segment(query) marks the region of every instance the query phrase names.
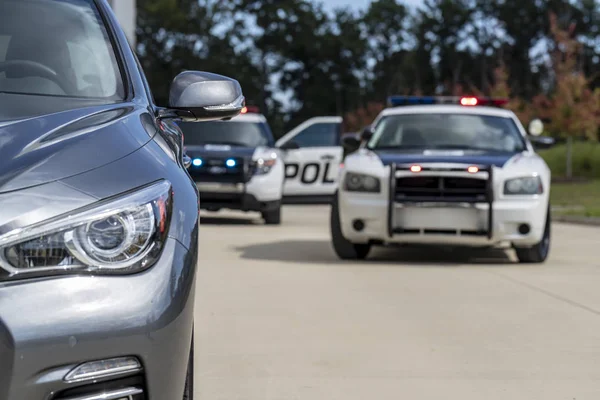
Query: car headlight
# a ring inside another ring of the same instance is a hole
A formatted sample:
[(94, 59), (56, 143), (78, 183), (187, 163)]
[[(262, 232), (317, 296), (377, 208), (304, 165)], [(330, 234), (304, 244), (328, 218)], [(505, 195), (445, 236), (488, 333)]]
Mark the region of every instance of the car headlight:
[(260, 158), (254, 161), (254, 175), (263, 175), (269, 173), (275, 165), (277, 161), (277, 154), (272, 154), (271, 156), (265, 157)]
[(368, 175), (349, 172), (346, 174), (344, 182), (344, 189), (348, 191), (357, 192), (365, 192), (376, 193), (380, 192), (381, 188), (380, 180), (378, 178)]
[(97, 204), (92, 207), (36, 225), (10, 232), (0, 237), (0, 277), (5, 269), (9, 278), (24, 275), (41, 275), (79, 272), (87, 272), (97, 274), (118, 274), (138, 272), (150, 267), (158, 259), (167, 236), (172, 204), (171, 185), (165, 180), (132, 193)]
[(543, 193), (543, 187), (541, 179), (537, 176), (532, 176), (530, 177), (525, 177), (507, 180), (504, 185), (504, 195), (535, 195)]

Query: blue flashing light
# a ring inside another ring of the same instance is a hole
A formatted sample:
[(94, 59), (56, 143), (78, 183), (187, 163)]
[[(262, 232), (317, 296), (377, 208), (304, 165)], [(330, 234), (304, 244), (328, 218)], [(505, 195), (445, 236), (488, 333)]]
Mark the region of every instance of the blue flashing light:
[(196, 158), (194, 160), (193, 158), (192, 164), (197, 167), (201, 166), (203, 163), (202, 159)]
[(437, 102), (435, 97), (428, 96), (424, 97), (418, 96), (390, 96), (388, 99), (388, 105), (393, 107), (396, 106), (409, 105), (430, 104), (434, 104)]
[(229, 167), (235, 167), (236, 165), (236, 161), (233, 159), (227, 159), (226, 162), (226, 166)]

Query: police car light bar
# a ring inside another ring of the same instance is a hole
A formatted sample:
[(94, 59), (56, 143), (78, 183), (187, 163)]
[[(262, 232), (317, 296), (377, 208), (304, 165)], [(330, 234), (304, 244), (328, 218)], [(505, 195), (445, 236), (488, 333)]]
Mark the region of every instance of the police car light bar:
[(477, 97), (471, 96), (390, 96), (387, 100), (389, 107), (407, 106), (414, 105), (443, 104), (454, 104), (466, 106), (489, 106), (500, 107), (508, 103), (508, 99), (500, 98)]

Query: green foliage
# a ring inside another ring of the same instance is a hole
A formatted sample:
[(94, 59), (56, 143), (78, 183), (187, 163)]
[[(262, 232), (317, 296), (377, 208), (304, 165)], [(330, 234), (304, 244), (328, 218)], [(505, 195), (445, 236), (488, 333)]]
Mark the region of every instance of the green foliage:
[[(573, 142), (573, 176), (576, 178), (600, 179), (600, 144), (596, 142)], [(546, 150), (539, 151), (540, 157), (541, 155), (549, 166), (552, 172), (553, 178), (566, 177), (566, 167), (567, 147), (564, 145), (558, 145)]]

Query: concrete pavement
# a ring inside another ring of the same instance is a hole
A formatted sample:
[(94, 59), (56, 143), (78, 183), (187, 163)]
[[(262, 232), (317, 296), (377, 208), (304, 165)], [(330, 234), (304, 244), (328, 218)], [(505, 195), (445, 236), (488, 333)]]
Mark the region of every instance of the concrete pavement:
[(339, 262), (329, 245), (328, 208), (320, 206), (289, 206), (284, 209), (282, 226), (264, 226), (254, 214), (221, 213), (202, 219), (201, 250), (197, 290), (196, 343), (196, 398), (203, 400), (296, 400), (437, 399), (585, 400), (598, 398), (600, 391), (600, 261), (595, 250), (600, 249), (600, 228), (554, 224), (551, 257), (545, 265), (521, 265), (513, 263), (513, 255), (500, 251), (443, 251), (415, 249), (377, 249), (367, 262)]

